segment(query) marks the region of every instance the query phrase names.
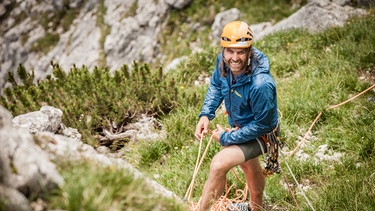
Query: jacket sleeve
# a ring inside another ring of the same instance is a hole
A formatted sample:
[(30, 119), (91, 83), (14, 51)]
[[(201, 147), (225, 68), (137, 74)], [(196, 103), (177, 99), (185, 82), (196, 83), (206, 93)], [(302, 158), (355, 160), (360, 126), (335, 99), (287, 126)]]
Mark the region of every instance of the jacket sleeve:
[(223, 100), (223, 97), (221, 93), (221, 86), (220, 71), (219, 66), (222, 59), (221, 54), (219, 54), (216, 59), (216, 63), (213, 74), (212, 75), (208, 89), (201, 112), (199, 115), (199, 119), (202, 116), (206, 116), (211, 120), (215, 118), (215, 112), (217, 109), (221, 104)]

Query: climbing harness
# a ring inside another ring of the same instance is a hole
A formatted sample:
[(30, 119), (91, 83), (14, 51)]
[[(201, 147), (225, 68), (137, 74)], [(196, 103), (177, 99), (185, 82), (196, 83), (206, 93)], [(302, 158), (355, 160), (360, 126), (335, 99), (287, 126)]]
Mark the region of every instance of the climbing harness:
[[(279, 127), (279, 123), (278, 123), (276, 128), (274, 128), (271, 132), (267, 133), (256, 139), (257, 140), (259, 144), (263, 154), (265, 157), (266, 166), (263, 170), (263, 175), (265, 176), (269, 176), (274, 174), (275, 173), (280, 173), (280, 165), (278, 159), (281, 148), (283, 147), (284, 143), (280, 141), (279, 132), (280, 131)], [(262, 146), (261, 142), (262, 140), (265, 144), (267, 151), (265, 152)]]

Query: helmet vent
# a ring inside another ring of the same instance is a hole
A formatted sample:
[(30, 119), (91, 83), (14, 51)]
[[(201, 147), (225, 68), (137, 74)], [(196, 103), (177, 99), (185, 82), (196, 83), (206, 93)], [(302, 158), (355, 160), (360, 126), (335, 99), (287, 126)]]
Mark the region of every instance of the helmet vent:
[(236, 40), (236, 42), (245, 42), (253, 40), (251, 38), (247, 38), (241, 37), (241, 38)]
[(225, 41), (229, 41), (230, 42), (232, 40), (227, 37), (222, 37), (222, 40)]

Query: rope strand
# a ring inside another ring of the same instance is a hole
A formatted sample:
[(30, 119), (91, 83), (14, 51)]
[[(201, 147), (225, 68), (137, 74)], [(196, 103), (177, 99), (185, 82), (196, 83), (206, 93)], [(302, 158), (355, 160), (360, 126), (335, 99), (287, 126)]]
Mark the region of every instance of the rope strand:
[[(204, 159), (206, 155), (213, 138), (212, 134), (211, 136), (208, 143), (198, 165), (195, 169), (194, 171), (193, 178), (186, 194), (188, 195), (187, 200), (190, 200), (193, 190), (194, 183), (196, 176), (198, 173), (200, 167), (203, 162)], [(201, 140), (200, 140), (202, 143), (203, 135), (201, 135)], [(200, 151), (199, 149), (199, 153), (200, 155)], [(201, 148), (201, 143), (200, 146)], [(199, 154), (198, 156), (200, 156)]]
[[(290, 158), (300, 147), (304, 142), (305, 141), (307, 136), (312, 129), (315, 124), (321, 116), (322, 114), (322, 112), (320, 112), (315, 119), (301, 141), (294, 150), (290, 153), (286, 159)], [(336, 105), (331, 106), (325, 109), (325, 111), (336, 108), (345, 104), (349, 102), (362, 95), (373, 88), (375, 88), (375, 84), (374, 84), (368, 88), (360, 93), (343, 102)]]

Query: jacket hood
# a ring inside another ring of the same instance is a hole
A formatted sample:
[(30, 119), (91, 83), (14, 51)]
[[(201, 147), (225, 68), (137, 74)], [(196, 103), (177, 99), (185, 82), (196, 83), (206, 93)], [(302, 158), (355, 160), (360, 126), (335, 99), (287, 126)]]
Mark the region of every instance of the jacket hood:
[(254, 52), (252, 64), (252, 71), (250, 75), (251, 77), (255, 76), (259, 74), (269, 74), (270, 72), (270, 67), (269, 58), (265, 59), (266, 56), (264, 54), (254, 47), (252, 47)]

